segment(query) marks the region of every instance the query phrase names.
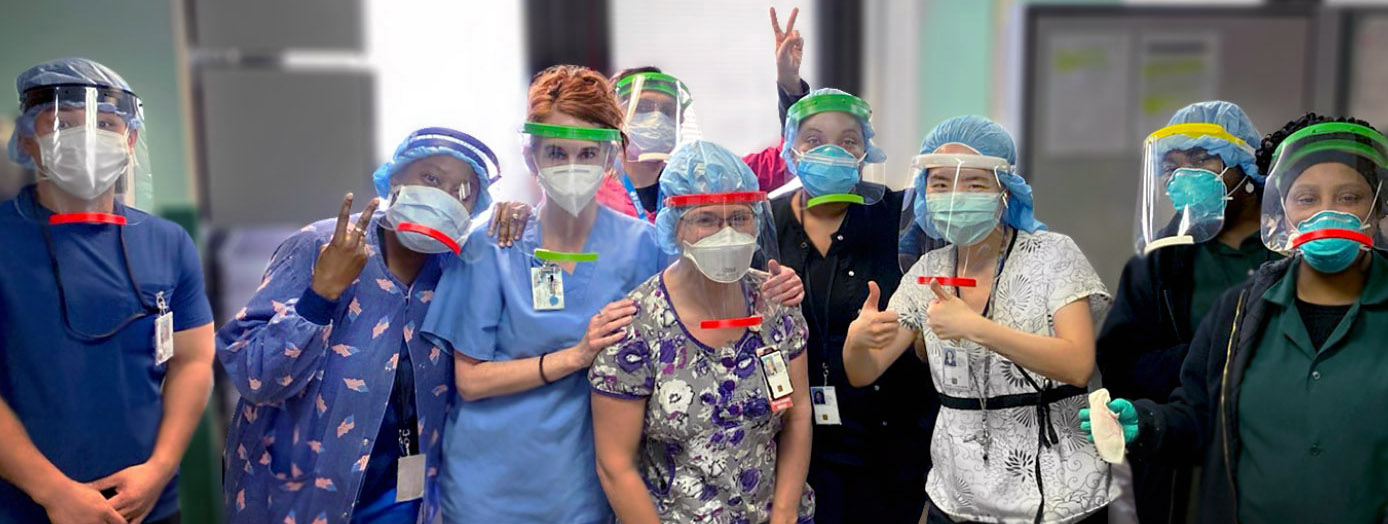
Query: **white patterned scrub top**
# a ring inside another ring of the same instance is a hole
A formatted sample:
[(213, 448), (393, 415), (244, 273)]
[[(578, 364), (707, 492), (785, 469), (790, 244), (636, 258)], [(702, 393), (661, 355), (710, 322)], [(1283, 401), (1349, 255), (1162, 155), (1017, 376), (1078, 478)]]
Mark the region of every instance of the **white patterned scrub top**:
[[(1042, 523), (1071, 523), (1101, 509), (1118, 496), (1108, 464), (1098, 458), (1097, 451), (1079, 428), (1078, 410), (1087, 406), (1087, 397), (1081, 394), (1050, 403), (1042, 413), (1035, 405), (981, 410), (941, 408), (931, 441), (932, 468), (928, 475), (926, 490), (933, 504), (955, 519), (985, 522), (1032, 523), (1040, 506)], [(1063, 306), (1087, 298), (1096, 326), (1101, 322), (1110, 300), (1107, 291), (1089, 262), (1069, 237), (1048, 231), (1018, 232), (997, 282), (989, 316), (996, 323), (1026, 333), (1055, 337), (1053, 315)], [(908, 271), (889, 304), (904, 325), (922, 334), (935, 389), (943, 396), (973, 399), (1037, 393), (1036, 385), (1046, 388), (1065, 386), (1025, 370), (1000, 355), (967, 340), (949, 344), (956, 349), (952, 353), (926, 325), (926, 310), (935, 297), (929, 286), (918, 284), (918, 277), (955, 275), (955, 247), (947, 246), (927, 253)], [(1046, 417), (1059, 442), (1045, 447), (1041, 442), (1038, 418)]]
[[(612, 397), (648, 400), (637, 465), (662, 522), (740, 524), (756, 524), (768, 521), (774, 494), (778, 440), (784, 412), (773, 412), (757, 349), (770, 346), (780, 350), (788, 361), (802, 355), (806, 346), (807, 327), (799, 309), (773, 305), (759, 328), (750, 329), (737, 341), (715, 349), (692, 338), (669, 301), (662, 272), (641, 285), (627, 296), (637, 303), (636, 319), (626, 328), (624, 340), (599, 352), (588, 375), (594, 392)], [(811, 523), (814, 510), (814, 494), (808, 485), (802, 492), (797, 522)], [(755, 302), (755, 292), (763, 278), (752, 272), (741, 280), (750, 304)]]

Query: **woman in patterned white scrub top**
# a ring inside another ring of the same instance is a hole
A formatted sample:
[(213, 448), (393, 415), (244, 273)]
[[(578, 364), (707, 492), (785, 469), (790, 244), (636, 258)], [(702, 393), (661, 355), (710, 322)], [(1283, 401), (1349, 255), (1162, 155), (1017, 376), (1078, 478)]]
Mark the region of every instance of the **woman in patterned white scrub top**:
[(1048, 231), (1032, 216), (1030, 187), (1011, 169), (1016, 159), (1012, 140), (1000, 126), (980, 117), (959, 117), (943, 123), (928, 136), (916, 161), (916, 189), (925, 195), (915, 203), (915, 221), (929, 234), (951, 244), (925, 254), (905, 275), (886, 312), (867, 306), (851, 326), (843, 357), (851, 382), (868, 384), (892, 361), (911, 346), (928, 363), (942, 406), (930, 444), (933, 464), (925, 485), (930, 502), (924, 522), (1074, 523), (1107, 522), (1105, 508), (1118, 494), (1109, 468), (1080, 429), (1076, 414), (1085, 404), (1086, 387), (1094, 370), (1094, 328), (1108, 307), (1109, 295), (1091, 265), (1069, 237)]

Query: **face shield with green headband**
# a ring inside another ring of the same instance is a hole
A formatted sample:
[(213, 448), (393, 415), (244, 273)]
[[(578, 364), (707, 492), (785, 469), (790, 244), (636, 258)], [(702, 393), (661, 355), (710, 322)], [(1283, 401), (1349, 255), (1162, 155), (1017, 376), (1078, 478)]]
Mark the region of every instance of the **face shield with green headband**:
[(522, 127), (523, 155), (528, 165), (537, 176), (546, 198), (545, 205), (555, 204), (571, 216), (576, 217), (593, 202), (606, 171), (611, 167), (621, 140), (621, 131), (609, 128), (570, 126), (528, 122)]
[[(808, 196), (807, 207), (836, 202), (866, 205), (873, 205), (881, 200), (886, 191), (885, 155), (872, 144), (871, 108), (864, 100), (846, 93), (828, 92), (807, 96), (788, 108), (785, 139), (789, 154), (788, 162)], [(828, 113), (838, 113), (852, 117), (853, 125), (846, 129), (824, 120), (813, 117)]]
[(1143, 166), (1135, 224), (1135, 243), (1138, 254), (1147, 254), (1163, 247), (1203, 243), (1215, 237), (1223, 228), (1227, 203), (1238, 186), (1252, 192), (1255, 188), (1251, 181), (1240, 180), (1232, 191), (1226, 187), (1224, 176), (1229, 169), (1242, 169), (1245, 180), (1256, 175), (1253, 147), (1215, 123), (1184, 123), (1164, 127), (1144, 139)]
[(692, 118), (692, 97), (686, 85), (675, 77), (663, 73), (646, 72), (629, 75), (617, 82), (615, 89), (618, 102), (624, 113), (624, 130), (629, 138), (623, 162), (653, 162), (666, 160), (678, 144), (698, 138), (696, 119)]
[(1337, 273), (1349, 267), (1365, 249), (1385, 248), (1382, 232), (1385, 224), (1383, 181), (1388, 172), (1388, 137), (1369, 127), (1347, 122), (1327, 122), (1309, 126), (1290, 135), (1275, 150), (1262, 205), (1263, 222), (1261, 230), (1264, 243), (1270, 250), (1286, 255), (1297, 253), (1315, 270), (1324, 273)]

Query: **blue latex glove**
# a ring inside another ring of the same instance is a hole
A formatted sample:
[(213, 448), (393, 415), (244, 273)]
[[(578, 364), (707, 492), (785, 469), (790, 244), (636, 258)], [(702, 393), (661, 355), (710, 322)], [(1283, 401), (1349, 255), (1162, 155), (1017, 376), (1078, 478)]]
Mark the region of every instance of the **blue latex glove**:
[[(1123, 430), (1124, 439), (1125, 443), (1131, 443), (1138, 434), (1138, 418), (1136, 410), (1132, 403), (1124, 399), (1113, 399), (1107, 405), (1110, 410), (1117, 414), (1117, 419)], [(1088, 441), (1093, 442), (1093, 438), (1089, 408), (1079, 410), (1080, 427), (1086, 434)]]

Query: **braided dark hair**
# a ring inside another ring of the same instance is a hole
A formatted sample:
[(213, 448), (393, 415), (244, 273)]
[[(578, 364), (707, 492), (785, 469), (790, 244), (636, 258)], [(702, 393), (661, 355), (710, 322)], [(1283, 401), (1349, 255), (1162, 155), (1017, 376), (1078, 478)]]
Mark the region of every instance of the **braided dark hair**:
[(1287, 137), (1296, 132), (1312, 125), (1328, 122), (1336, 122), (1351, 123), (1373, 128), (1368, 122), (1352, 117), (1344, 117), (1334, 118), (1310, 112), (1294, 120), (1289, 122), (1279, 130), (1265, 136), (1256, 152), (1255, 161), (1260, 173), (1270, 176), (1270, 169), (1276, 149)]

